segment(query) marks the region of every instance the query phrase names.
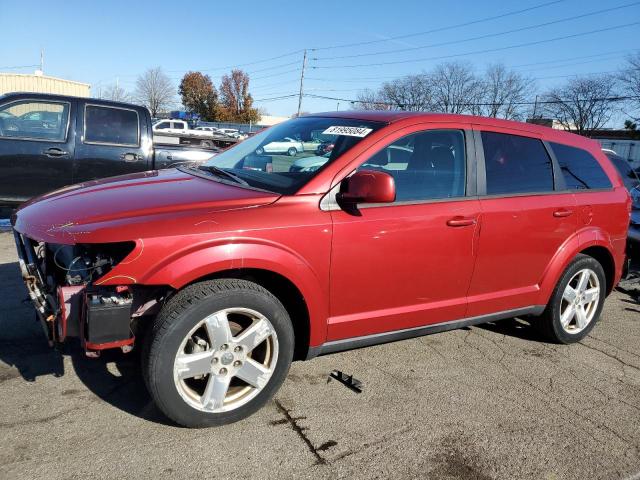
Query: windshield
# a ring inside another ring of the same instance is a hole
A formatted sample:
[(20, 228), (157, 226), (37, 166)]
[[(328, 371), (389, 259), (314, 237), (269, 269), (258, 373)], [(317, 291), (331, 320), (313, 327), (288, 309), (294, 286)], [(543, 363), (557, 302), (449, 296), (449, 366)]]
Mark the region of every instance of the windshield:
[[(304, 185), (323, 168), (359, 142), (365, 137), (384, 125), (384, 123), (340, 118), (301, 117), (277, 125), (256, 135), (221, 153), (207, 162), (204, 167), (211, 166), (226, 170), (245, 181), (249, 186), (275, 192), (281, 194), (293, 194)], [(307, 157), (317, 157), (309, 160), (316, 168), (302, 168)], [(327, 153), (327, 144), (334, 145)]]

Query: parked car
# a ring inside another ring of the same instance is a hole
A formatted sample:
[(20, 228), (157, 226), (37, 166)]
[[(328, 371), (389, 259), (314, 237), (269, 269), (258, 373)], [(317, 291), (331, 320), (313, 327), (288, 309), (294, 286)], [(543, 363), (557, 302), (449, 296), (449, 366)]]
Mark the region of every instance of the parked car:
[[(596, 324), (606, 298), (622, 275), (631, 200), (617, 172), (594, 140), (535, 125), (460, 115), (351, 111), (304, 116), (277, 125), (225, 151), (198, 168), (183, 168), (134, 174), (62, 189), (28, 202), (11, 218), (24, 280), (51, 344), (77, 336), (88, 355), (97, 356), (103, 349), (141, 347), (142, 369), (147, 387), (159, 408), (176, 423), (192, 427), (220, 425), (243, 419), (264, 405), (282, 385), (292, 361), (523, 315), (555, 342), (571, 344), (584, 338)], [(280, 158), (270, 171), (244, 168), (265, 147), (288, 137), (309, 141), (314, 130), (333, 137), (334, 147), (322, 169), (293, 173), (288, 170), (294, 159)], [(407, 158), (389, 169), (392, 151)]]
[[(157, 158), (152, 142), (151, 122), (148, 110), (141, 106), (95, 99), (32, 93), (13, 93), (0, 97), (0, 205), (16, 205), (33, 197), (64, 186), (110, 176), (168, 167), (191, 161), (192, 152), (177, 146), (162, 147), (166, 160)], [(212, 157), (215, 152), (209, 151), (203, 161)]]
[(268, 144), (259, 146), (256, 150), (256, 154), (261, 155), (264, 153), (285, 153), (290, 156), (295, 156), (299, 153), (304, 151), (304, 147), (302, 142), (290, 137), (285, 137), (285, 138), (270, 142)]
[(640, 179), (636, 173), (632, 168), (628, 161), (618, 155), (615, 151), (602, 149), (609, 158), (620, 174), (626, 187), (630, 194), (632, 199), (632, 209), (628, 237), (628, 252), (629, 260), (635, 264), (634, 266), (640, 266)]

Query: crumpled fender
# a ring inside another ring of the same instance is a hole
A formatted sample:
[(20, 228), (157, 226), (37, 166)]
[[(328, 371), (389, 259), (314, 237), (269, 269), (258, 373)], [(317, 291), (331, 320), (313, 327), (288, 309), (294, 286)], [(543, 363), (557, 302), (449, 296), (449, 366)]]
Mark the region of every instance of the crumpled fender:
[[(318, 345), (324, 342), (326, 335), (326, 320), (328, 316), (328, 285), (323, 285), (311, 266), (298, 254), (285, 246), (259, 238), (239, 238), (222, 238), (203, 244), (195, 244), (166, 256), (167, 246), (158, 244), (149, 240), (137, 240), (137, 246), (131, 254), (96, 283), (100, 285), (140, 284), (145, 285), (167, 285), (179, 289), (201, 278), (223, 271), (243, 268), (262, 269), (282, 275), (294, 284), (302, 294), (309, 310), (310, 322), (310, 345)], [(157, 247), (158, 255), (154, 254)]]

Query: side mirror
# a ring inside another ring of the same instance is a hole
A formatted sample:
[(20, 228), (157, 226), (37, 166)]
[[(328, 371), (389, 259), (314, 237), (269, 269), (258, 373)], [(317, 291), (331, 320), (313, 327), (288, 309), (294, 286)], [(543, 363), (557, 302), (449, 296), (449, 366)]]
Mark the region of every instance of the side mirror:
[(393, 177), (387, 173), (373, 170), (360, 170), (341, 182), (340, 191), (337, 196), (338, 204), (346, 211), (350, 213), (357, 211), (356, 205), (360, 203), (389, 203), (395, 201), (396, 195), (395, 183)]

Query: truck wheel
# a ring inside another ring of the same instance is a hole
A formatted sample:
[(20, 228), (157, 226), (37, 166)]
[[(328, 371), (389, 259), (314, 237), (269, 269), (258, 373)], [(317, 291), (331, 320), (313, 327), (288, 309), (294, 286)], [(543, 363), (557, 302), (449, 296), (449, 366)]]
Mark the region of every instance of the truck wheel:
[(568, 344), (577, 342), (584, 338), (591, 330), (600, 317), (606, 295), (606, 280), (603, 268), (599, 262), (590, 256), (579, 254), (566, 269), (559, 281), (544, 312), (537, 321), (543, 333), (553, 342)]
[(261, 286), (249, 281), (234, 279), (218, 279), (194, 284), (177, 293), (163, 308), (155, 320), (143, 354), (143, 373), (148, 390), (158, 407), (173, 421), (187, 427), (203, 427), (223, 425), (241, 420), (261, 408), (276, 392), (286, 377), (292, 360), (294, 345), (294, 333), (288, 313), (278, 299)]
[(260, 147), (256, 149), (255, 152), (258, 155), (262, 155), (264, 153), (264, 149), (261, 147)]
[(202, 140), (200, 143), (200, 145), (204, 148), (212, 148), (213, 144), (211, 141), (207, 140)]
[(289, 156), (295, 156), (298, 152), (296, 148), (294, 147), (290, 147), (287, 152)]

